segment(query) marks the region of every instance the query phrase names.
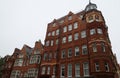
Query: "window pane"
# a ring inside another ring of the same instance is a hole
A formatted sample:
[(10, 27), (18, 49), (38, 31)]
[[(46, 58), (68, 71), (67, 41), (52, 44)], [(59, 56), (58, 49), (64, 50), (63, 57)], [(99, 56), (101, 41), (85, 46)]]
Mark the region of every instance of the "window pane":
[(74, 29), (77, 29), (78, 27), (78, 22), (75, 22), (74, 25)]
[(62, 42), (62, 43), (66, 43), (66, 37), (63, 37)]
[(83, 62), (83, 66), (84, 76), (89, 76), (89, 65), (86, 61), (84, 64)]
[(95, 62), (95, 68), (97, 73), (99, 70), (100, 70), (98, 61), (96, 64)]
[(59, 29), (56, 30), (56, 35), (59, 35)]
[(65, 65), (61, 65), (61, 77), (64, 77), (65, 75)]
[(68, 77), (72, 77), (72, 64), (68, 64)]
[(50, 74), (50, 66), (48, 66), (47, 74)]
[(105, 62), (105, 69), (108, 73), (109, 71), (109, 67), (108, 63)]
[(68, 31), (71, 31), (72, 29), (72, 24), (68, 25)]
[(53, 31), (52, 34), (53, 37), (55, 35), (55, 31)]
[(80, 52), (79, 54), (79, 47), (75, 47), (75, 56), (79, 56)]
[(56, 46), (58, 44), (59, 40), (57, 38), (56, 41)]
[(80, 64), (78, 63), (79, 64), (75, 64), (75, 77), (80, 77)]
[(72, 55), (72, 48), (69, 48), (68, 51), (68, 57), (71, 57)]
[(63, 27), (63, 31), (64, 33), (67, 32), (67, 27), (65, 27), (67, 26)]
[(96, 43), (94, 43), (92, 44), (93, 52), (97, 52), (97, 47)]
[(69, 15), (68, 20), (72, 20), (72, 16), (70, 16)]
[(82, 31), (81, 34), (81, 38), (85, 38), (86, 36), (86, 31)]
[(53, 40), (51, 40), (51, 46), (53, 46)]
[(102, 42), (101, 44), (102, 52), (105, 52), (105, 43)]
[(87, 45), (83, 45), (82, 48), (82, 54), (84, 55), (88, 54), (87, 49)]
[(72, 35), (69, 35), (68, 38), (68, 42), (71, 42), (72, 40)]
[(95, 29), (91, 29), (90, 31), (90, 35), (92, 35), (96, 34), (96, 33)]
[(103, 34), (103, 33), (101, 28), (98, 28), (97, 31), (98, 34)]
[(76, 32), (74, 35), (74, 40), (78, 40), (79, 36), (78, 32), (77, 34)]
[(45, 74), (46, 69), (45, 65), (43, 68), (42, 66), (42, 70), (41, 74)]
[(46, 41), (46, 46), (49, 46), (49, 41)]
[(49, 31), (48, 36), (51, 36), (51, 33)]
[(61, 57), (61, 58), (65, 58), (65, 50), (62, 50)]

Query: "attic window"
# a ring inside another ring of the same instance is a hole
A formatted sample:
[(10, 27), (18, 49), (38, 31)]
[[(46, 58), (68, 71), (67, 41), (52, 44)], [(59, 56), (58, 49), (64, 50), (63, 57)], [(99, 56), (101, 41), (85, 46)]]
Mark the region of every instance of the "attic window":
[(60, 24), (64, 23), (64, 20), (60, 20), (59, 22)]
[(68, 20), (72, 20), (72, 16), (68, 16)]
[(53, 27), (57, 26), (56, 25), (56, 23), (53, 23)]

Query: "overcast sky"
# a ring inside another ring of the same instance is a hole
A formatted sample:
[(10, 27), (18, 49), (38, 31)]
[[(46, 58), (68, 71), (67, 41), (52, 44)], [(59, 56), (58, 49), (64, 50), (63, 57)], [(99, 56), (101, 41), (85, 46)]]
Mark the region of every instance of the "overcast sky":
[[(34, 43), (40, 39), (41, 39), (42, 43), (44, 43), (44, 41), (46, 33), (47, 28), (47, 24), (53, 21), (53, 19), (57, 19), (61, 17), (67, 15), (71, 10), (74, 14), (75, 13), (79, 12), (85, 8), (85, 7), (89, 2), (89, 0), (0, 0), (0, 56), (4, 57), (4, 56), (9, 54), (10, 55), (13, 53), (15, 48), (17, 48), (21, 49), (25, 43), (31, 47), (34, 47)], [(98, 10), (102, 11), (102, 13), (105, 19), (106, 23), (108, 27), (110, 39), (111, 40), (113, 53), (116, 53), (119, 63), (120, 63), (120, 22), (120, 0), (92, 0), (93, 3), (97, 4)]]

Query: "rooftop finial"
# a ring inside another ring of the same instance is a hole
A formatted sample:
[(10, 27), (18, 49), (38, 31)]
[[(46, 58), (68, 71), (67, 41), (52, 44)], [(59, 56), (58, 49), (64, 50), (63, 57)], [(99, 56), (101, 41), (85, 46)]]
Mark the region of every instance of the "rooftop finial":
[(91, 2), (91, 0), (89, 0), (89, 5)]

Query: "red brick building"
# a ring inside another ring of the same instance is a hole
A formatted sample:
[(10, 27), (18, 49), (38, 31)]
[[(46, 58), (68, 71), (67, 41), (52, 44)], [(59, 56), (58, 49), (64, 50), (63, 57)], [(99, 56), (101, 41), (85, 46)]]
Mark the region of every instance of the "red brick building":
[(108, 28), (105, 22), (105, 20), (101, 12), (102, 11), (97, 10), (97, 5), (90, 2), (85, 8), (84, 10), (78, 13), (73, 14), (75, 13), (70, 12), (66, 15), (65, 16), (58, 19), (54, 19), (52, 22), (48, 24), (45, 41), (45, 45), (42, 45), (41, 41), (36, 42), (34, 47), (32, 48), (26, 45), (25, 44), (21, 50), (17, 49), (16, 48), (13, 54), (13, 55), (5, 57), (5, 62), (4, 69), (2, 70), (4, 74), (3, 74), (2, 78), (119, 78), (120, 71), (120, 67), (117, 61), (116, 57), (113, 53), (111, 48), (111, 44), (108, 33)]
[[(114, 59), (114, 56), (111, 48), (111, 44), (108, 33), (108, 28), (105, 22), (105, 20), (101, 12), (102, 11), (97, 10), (97, 5), (90, 2), (83, 11), (80, 12), (75, 14), (71, 12), (70, 12), (65, 16), (58, 19), (54, 19), (53, 22), (49, 23), (47, 29), (45, 41), (44, 52), (42, 56), (41, 66), (40, 71), (40, 77), (38, 78), (45, 78), (45, 76), (49, 78), (87, 78), (85, 77), (92, 78), (104, 78), (106, 77), (111, 78), (115, 78), (115, 76), (117, 69), (115, 63), (117, 64), (117, 62), (112, 60)], [(116, 78), (118, 78), (117, 75)]]
[(6, 56), (5, 59), (5, 64), (3, 70), (2, 69), (3, 73), (2, 78), (38, 78), (39, 71), (41, 59), (41, 55), (43, 52), (43, 46), (41, 42), (42, 41), (38, 41), (34, 44), (36, 45), (32, 48), (26, 45), (25, 44), (21, 50), (17, 49), (16, 48), (13, 54), (14, 55), (8, 56)]

